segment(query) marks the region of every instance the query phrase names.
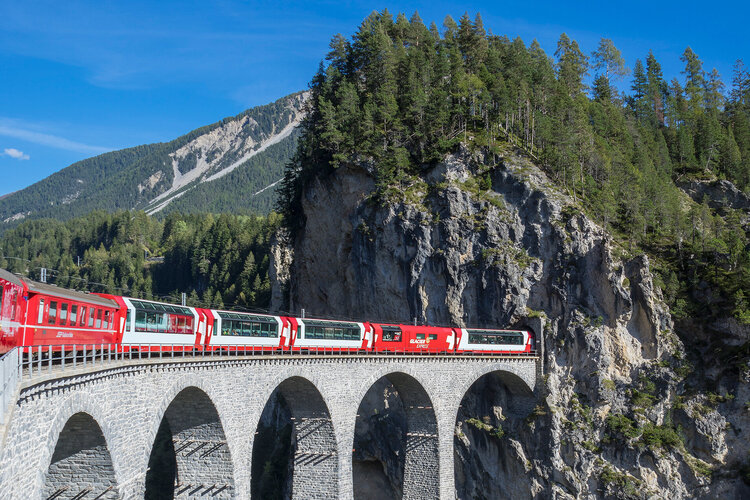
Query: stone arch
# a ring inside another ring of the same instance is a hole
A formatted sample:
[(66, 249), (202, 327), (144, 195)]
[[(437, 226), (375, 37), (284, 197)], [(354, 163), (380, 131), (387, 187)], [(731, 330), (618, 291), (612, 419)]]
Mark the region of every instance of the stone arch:
[[(251, 490), (253, 498), (263, 498), (269, 464), (277, 473), (275, 479), (282, 483), (278, 485), (281, 494), (286, 497), (313, 499), (323, 499), (338, 498), (338, 447), (329, 408), (321, 393), (313, 382), (300, 375), (291, 375), (280, 382), (268, 398), (256, 429), (251, 458)], [(282, 453), (273, 455), (267, 452), (272, 448), (278, 448)], [(288, 451), (287, 456), (282, 455), (285, 447)]]
[[(526, 473), (526, 463), (523, 452), (524, 436), (530, 435), (526, 428), (526, 419), (534, 407), (535, 399), (533, 392), (527, 381), (503, 367), (490, 365), (478, 369), (464, 381), (456, 395), (460, 399), (456, 405), (454, 443), (454, 481), (457, 499), (474, 498), (520, 499), (532, 497), (529, 489), (520, 488), (514, 478), (521, 477)], [(518, 444), (511, 446), (507, 440), (507, 434), (516, 435)]]
[(171, 400), (162, 413), (158, 429), (152, 434), (154, 438), (150, 453), (145, 482), (145, 498), (174, 498), (182, 495), (195, 496), (208, 496), (212, 498), (233, 498), (235, 493), (234, 466), (229, 445), (220, 416), (213, 401), (203, 389), (195, 386), (189, 386), (181, 389)]
[[(423, 384), (412, 375), (401, 371), (390, 371), (370, 383), (361, 396), (355, 427), (355, 444), (352, 454), (353, 485), (355, 498), (374, 498), (433, 499), (439, 497), (440, 480), (438, 424), (432, 401)], [(372, 494), (371, 490), (384, 486), (381, 475), (380, 484), (368, 484), (366, 478), (378, 477), (378, 470), (366, 465), (367, 460), (361, 460), (364, 453), (369, 453), (380, 461), (391, 488)], [(375, 440), (370, 440), (364, 436), (372, 434), (383, 434)], [(379, 449), (372, 450), (372, 442), (377, 440)], [(389, 448), (383, 453), (382, 446)]]
[(112, 460), (103, 431), (95, 419), (87, 412), (77, 412), (68, 418), (58, 435), (49, 465), (46, 472), (42, 494), (44, 498), (82, 498), (86, 496), (104, 499), (113, 499), (119, 497), (115, 472)]
[(461, 384), (456, 387), (455, 395), (462, 400), (470, 389), (480, 380), (484, 377), (491, 374), (496, 374), (501, 382), (514, 394), (530, 396), (533, 394), (534, 386), (533, 388), (534, 379), (529, 380), (515, 372), (506, 364), (480, 364), (466, 377), (462, 379)]

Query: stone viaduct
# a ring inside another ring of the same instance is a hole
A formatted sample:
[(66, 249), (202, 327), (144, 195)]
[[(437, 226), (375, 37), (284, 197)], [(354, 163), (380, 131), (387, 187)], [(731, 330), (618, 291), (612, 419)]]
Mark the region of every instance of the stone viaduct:
[(530, 395), (537, 379), (537, 361), (532, 358), (507, 359), (446, 356), (284, 356), (168, 359), (120, 361), (24, 380), (4, 431), (0, 461), (0, 499), (144, 498), (152, 488), (174, 485), (174, 498), (251, 498), (251, 475), (254, 438), (263, 410), (274, 392), (283, 396), (291, 412), (296, 449), (293, 460), (292, 497), (296, 499), (353, 499), (352, 453), (358, 409), (369, 388), (382, 377), (387, 377), (397, 390), (406, 411), (407, 431), (405, 440), (404, 499), (454, 499), (454, 432), (459, 405), (472, 384), (485, 375), (496, 372), (511, 393)]

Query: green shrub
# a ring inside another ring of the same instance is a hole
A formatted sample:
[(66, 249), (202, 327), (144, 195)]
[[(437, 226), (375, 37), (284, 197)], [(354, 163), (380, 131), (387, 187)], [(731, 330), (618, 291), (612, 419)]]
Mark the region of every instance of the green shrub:
[(608, 428), (615, 433), (623, 436), (628, 439), (631, 439), (639, 436), (640, 432), (634, 421), (621, 414), (615, 414), (607, 417), (606, 422)]
[(682, 439), (674, 427), (668, 423), (664, 425), (659, 426), (649, 422), (643, 426), (640, 441), (647, 446), (651, 448), (661, 448), (669, 450), (678, 447), (682, 444)]

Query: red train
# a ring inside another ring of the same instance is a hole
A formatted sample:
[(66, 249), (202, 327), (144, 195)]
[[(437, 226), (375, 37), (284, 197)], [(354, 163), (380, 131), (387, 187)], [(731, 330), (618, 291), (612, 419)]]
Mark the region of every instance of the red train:
[(152, 350), (231, 350), (275, 349), (302, 352), (338, 351), (361, 352), (446, 353), (529, 353), (534, 350), (534, 336), (529, 329), (514, 330), (473, 329), (341, 321), (279, 316), (189, 307), (112, 295), (83, 293), (29, 280), (0, 269), (0, 355), (17, 346), (67, 346), (87, 344), (118, 344)]

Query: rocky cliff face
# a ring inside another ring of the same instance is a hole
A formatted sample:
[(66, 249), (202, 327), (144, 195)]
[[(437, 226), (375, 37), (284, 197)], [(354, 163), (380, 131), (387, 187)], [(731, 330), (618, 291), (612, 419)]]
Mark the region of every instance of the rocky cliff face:
[(371, 200), (374, 182), (366, 164), (345, 166), (308, 186), (302, 198), (306, 224), (292, 239), (280, 238), (272, 258), (273, 308), (296, 311), (303, 306), (310, 314), (392, 321), (486, 327), (532, 326), (539, 338), (544, 374), (531, 401), (518, 406), (499, 382), (485, 377), (466, 395), (456, 428), (456, 481), (458, 498), (713, 498), (739, 498), (750, 493), (741, 477), (748, 461), (748, 389), (750, 366), (738, 364), (732, 376), (722, 378), (710, 396), (693, 376), (699, 356), (685, 350), (652, 278), (646, 256), (629, 257), (534, 165), (512, 151), (498, 159), (463, 149), (383, 201)]

